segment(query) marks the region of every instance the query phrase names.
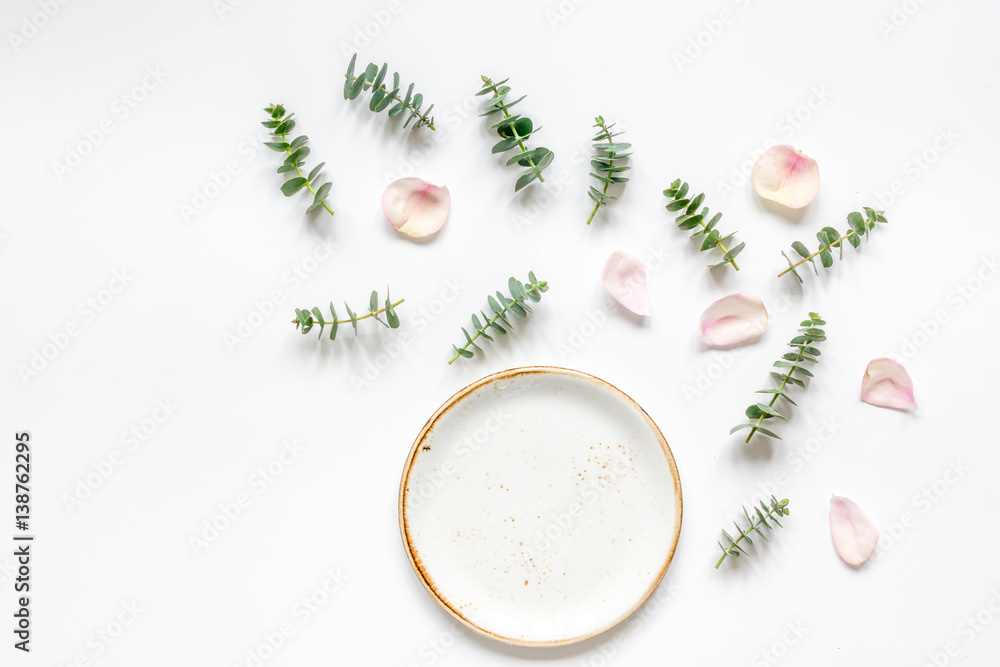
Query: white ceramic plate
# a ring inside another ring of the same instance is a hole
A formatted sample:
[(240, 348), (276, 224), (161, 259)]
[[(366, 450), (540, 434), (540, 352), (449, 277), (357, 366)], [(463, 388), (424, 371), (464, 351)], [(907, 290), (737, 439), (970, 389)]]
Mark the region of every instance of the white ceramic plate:
[(656, 425), (633, 400), (606, 382), (578, 371), (545, 367), (511, 369), (481, 379), (453, 396), (432, 416), (415, 441), (403, 472), (399, 503), (401, 533), (411, 564), (426, 589), (447, 611), (471, 629), (499, 641), (526, 646), (555, 646), (586, 640), (623, 622), (653, 592), (669, 565), (679, 537), (682, 509), (680, 481), (670, 449)]

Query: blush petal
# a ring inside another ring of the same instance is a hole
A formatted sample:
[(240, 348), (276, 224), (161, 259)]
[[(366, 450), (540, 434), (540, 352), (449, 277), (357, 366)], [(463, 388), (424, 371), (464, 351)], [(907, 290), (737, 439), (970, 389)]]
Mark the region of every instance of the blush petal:
[(913, 411), (917, 406), (914, 397), (914, 390), (912, 381), (906, 369), (897, 361), (886, 358), (878, 358), (869, 362), (862, 380), (861, 393), (861, 400), (872, 405), (904, 411)]
[(845, 563), (854, 566), (860, 565), (869, 559), (876, 547), (879, 537), (878, 532), (872, 520), (856, 503), (849, 499), (832, 495), (830, 503), (830, 520), (831, 536), (836, 552)]
[(820, 179), (818, 165), (815, 161), (789, 145), (779, 145), (771, 148), (764, 152), (754, 165), (751, 175), (751, 183), (757, 194), (763, 198), (794, 209), (802, 208), (813, 201), (819, 189)]
[(650, 305), (647, 288), (646, 271), (642, 262), (633, 256), (621, 251), (614, 251), (608, 258), (602, 271), (602, 280), (605, 288), (621, 305), (636, 314), (647, 317), (650, 313)]
[(450, 209), (450, 192), (446, 186), (439, 187), (415, 177), (405, 177), (392, 182), (385, 190), (382, 197), (382, 208), (385, 216), (395, 229), (408, 236), (416, 238), (428, 236), (440, 230), (447, 219)]
[(699, 336), (705, 344), (711, 347), (728, 347), (753, 341), (760, 337), (767, 328), (768, 318), (766, 308), (760, 298), (747, 292), (740, 292), (722, 298), (714, 302), (704, 311), (699, 320)]

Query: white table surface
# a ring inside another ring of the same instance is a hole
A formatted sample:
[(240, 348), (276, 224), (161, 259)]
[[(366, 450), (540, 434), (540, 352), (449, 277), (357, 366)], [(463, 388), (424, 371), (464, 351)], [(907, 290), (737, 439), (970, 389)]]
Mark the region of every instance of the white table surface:
[[(0, 549), (0, 609), (5, 621), (3, 665), (257, 665), (364, 665), (773, 665), (994, 665), (1000, 648), (995, 415), (997, 283), (995, 212), (999, 7), (990, 2), (908, 2), (510, 3), (209, 1), (158, 3), (10, 0), (0, 10), (4, 137), (0, 230), (3, 480), (13, 476), (13, 434), (29, 430), (33, 440), (32, 654), (13, 650), (13, 547)], [(681, 471), (685, 505), (680, 547), (654, 602), (618, 630), (579, 645), (545, 651), (509, 648), (460, 630), (421, 588), (405, 557), (396, 523), (398, 478), (412, 440), (428, 416), (457, 389), (490, 372), (531, 363), (574, 367), (613, 382), (643, 405), (666, 434)], [(818, 310), (829, 322), (822, 360), (777, 443), (759, 437), (750, 448), (729, 433), (808, 310)], [(481, 74), (508, 78), (526, 113), (544, 127), (534, 142), (556, 151), (546, 182), (514, 196), (517, 169), (502, 166), (475, 97)], [(303, 216), (306, 199), (280, 195), (279, 156), (259, 147), (263, 105), (283, 101), (311, 139), (310, 165), (326, 160), (336, 218)], [(438, 133), (411, 132), (341, 97), (342, 74), (356, 42), (363, 60), (386, 61), (435, 103)], [(449, 347), (488, 294), (532, 269), (552, 286), (533, 317), (480, 357), (446, 366)], [(758, 200), (741, 173), (771, 143), (791, 143), (818, 160), (823, 180), (817, 201), (798, 213), (777, 214)], [(803, 287), (776, 276), (787, 248), (868, 203), (884, 208), (890, 224)], [(679, 176), (707, 194), (706, 204), (747, 244), (739, 272), (715, 271), (664, 209), (663, 187)], [(379, 197), (390, 179), (411, 173), (451, 188), (453, 211), (443, 233), (426, 245), (399, 239), (381, 215)], [(348, 300), (357, 309), (386, 284), (405, 301), (396, 333), (365, 325), (358, 340), (317, 341), (293, 330), (292, 308)], [(590, 126), (597, 113), (620, 123), (635, 150), (625, 194), (586, 227)], [(770, 308), (771, 326), (758, 343), (730, 352), (706, 350), (696, 338), (696, 318), (711, 301), (740, 290), (758, 294)], [(791, 499), (785, 528), (749, 559), (714, 570), (720, 528), (762, 490)], [(876, 520), (883, 537), (877, 557), (855, 572), (832, 551), (827, 516), (830, 493), (852, 497)], [(618, 248), (647, 261), (653, 315), (644, 323), (609, 308), (599, 277), (604, 258)], [(920, 410), (907, 415), (858, 402), (866, 362), (882, 355), (902, 359), (914, 379)], [(205, 523), (239, 502), (239, 515), (213, 539), (205, 538)]]

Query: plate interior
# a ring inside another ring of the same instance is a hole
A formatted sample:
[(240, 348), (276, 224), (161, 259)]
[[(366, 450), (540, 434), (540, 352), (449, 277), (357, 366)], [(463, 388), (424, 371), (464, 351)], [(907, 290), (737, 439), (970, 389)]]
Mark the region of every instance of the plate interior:
[(401, 487), (401, 528), (412, 565), (431, 594), (464, 624), (490, 637), (519, 645), (559, 645), (587, 639), (622, 622), (652, 593), (668, 566), (679, 536), (681, 516), (680, 484), (672, 456), (658, 428), (632, 400), (607, 383), (573, 370), (517, 369), (485, 378), (449, 400), (428, 424), (413, 447)]

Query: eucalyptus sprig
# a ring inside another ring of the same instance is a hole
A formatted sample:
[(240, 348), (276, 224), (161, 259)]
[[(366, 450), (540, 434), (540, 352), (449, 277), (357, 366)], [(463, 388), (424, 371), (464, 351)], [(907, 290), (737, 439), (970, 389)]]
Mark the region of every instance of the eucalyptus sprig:
[(370, 63), (364, 71), (357, 75), (355, 73), (357, 54), (355, 53), (352, 57), (345, 75), (344, 100), (354, 100), (365, 90), (371, 90), (370, 110), (378, 113), (388, 108), (388, 117), (394, 117), (404, 112), (409, 114), (403, 126), (404, 128), (415, 119), (414, 130), (425, 126), (435, 131), (434, 118), (430, 115), (434, 105), (430, 105), (426, 111), (421, 111), (424, 96), (419, 93), (413, 94), (414, 84), (410, 84), (404, 97), (400, 97), (400, 80), (398, 72), (393, 72), (393, 83), (391, 88), (386, 85), (387, 64), (383, 63), (380, 69), (375, 63)]
[(283, 163), (277, 170), (278, 173), (295, 172), (296, 176), (286, 181), (281, 187), (281, 191), (287, 198), (305, 188), (313, 195), (313, 201), (305, 212), (309, 213), (321, 206), (334, 216), (333, 211), (325, 201), (332, 187), (332, 183), (327, 182), (316, 188), (316, 181), (325, 163), (321, 163), (312, 169), (308, 176), (303, 175), (301, 169), (304, 165), (303, 159), (310, 154), (310, 149), (306, 144), (308, 140), (307, 135), (301, 135), (289, 141), (288, 136), (295, 127), (296, 122), (293, 118), (294, 114), (286, 114), (285, 108), (279, 104), (272, 104), (264, 109), (270, 116), (270, 120), (262, 122), (263, 127), (271, 129), (273, 141), (263, 143), (270, 149), (288, 154)]
[(758, 431), (765, 435), (780, 439), (778, 435), (761, 425), (764, 421), (771, 418), (787, 419), (773, 407), (779, 396), (793, 405), (797, 405), (785, 392), (788, 384), (805, 387), (804, 381), (792, 373), (797, 373), (805, 377), (813, 377), (812, 373), (801, 365), (805, 360), (816, 364), (821, 351), (812, 345), (826, 340), (825, 331), (819, 328), (827, 323), (816, 313), (810, 312), (809, 319), (802, 321), (798, 336), (794, 337), (788, 345), (797, 351), (784, 353), (781, 360), (774, 362), (773, 367), (785, 370), (782, 372), (771, 371), (770, 375), (779, 384), (776, 389), (759, 390), (754, 393), (772, 394), (769, 404), (757, 403), (748, 407), (745, 412), (750, 421), (731, 428), (730, 434), (746, 428), (752, 429), (744, 442), (748, 443), (753, 435)]
[(675, 221), (681, 230), (689, 230), (701, 227), (691, 235), (691, 238), (705, 237), (701, 245), (701, 251), (707, 251), (717, 246), (725, 254), (719, 263), (708, 265), (711, 269), (730, 263), (737, 272), (739, 268), (735, 261), (736, 256), (744, 249), (745, 243), (741, 242), (730, 250), (723, 244), (732, 238), (735, 233), (722, 236), (716, 227), (723, 214), (717, 213), (706, 222), (709, 212), (707, 207), (698, 210), (704, 199), (703, 193), (688, 199), (689, 184), (677, 179), (662, 193), (671, 200), (666, 207), (669, 212), (684, 211)]
[(882, 211), (877, 211), (869, 207), (863, 207), (864, 216), (858, 212), (850, 212), (847, 217), (850, 228), (842, 235), (835, 229), (831, 227), (825, 227), (816, 235), (820, 242), (819, 249), (811, 254), (803, 243), (797, 241), (792, 244), (792, 248), (803, 258), (796, 263), (792, 262), (783, 250), (782, 253), (790, 267), (778, 274), (778, 278), (790, 272), (801, 284), (803, 280), (795, 269), (807, 261), (811, 263), (818, 276), (818, 269), (814, 260), (818, 254), (825, 269), (833, 265), (833, 255), (830, 249), (840, 247), (840, 259), (843, 259), (843, 251), (844, 241), (848, 242), (856, 249), (860, 246), (862, 233), (867, 240), (870, 231), (876, 227), (876, 223), (888, 223)]
[(618, 199), (608, 194), (609, 186), (616, 184), (622, 184), (628, 181), (627, 177), (619, 176), (631, 167), (615, 163), (627, 157), (632, 153), (622, 152), (630, 148), (631, 144), (622, 142), (614, 143), (613, 137), (618, 136), (624, 132), (610, 132), (615, 124), (607, 125), (602, 116), (596, 116), (594, 127), (600, 128), (600, 132), (591, 140), (598, 143), (592, 144), (595, 151), (591, 164), (595, 171), (589, 174), (604, 185), (600, 190), (591, 185), (588, 193), (591, 199), (595, 202), (595, 206), (586, 222), (589, 226), (601, 205), (606, 205), (607, 199)]
[(471, 317), (475, 333), (471, 336), (465, 327), (461, 328), (467, 342), (460, 347), (453, 345), (454, 354), (449, 361), (449, 365), (460, 357), (469, 358), (474, 356), (473, 350), (483, 351), (475, 342), (480, 336), (492, 342), (494, 339), (488, 331), (501, 335), (507, 334), (507, 330), (499, 322), (512, 329), (508, 316), (509, 313), (518, 319), (523, 319), (532, 311), (527, 302), (540, 302), (541, 294), (549, 290), (546, 281), (538, 281), (533, 272), (529, 272), (527, 285), (513, 277), (508, 280), (509, 298), (500, 291), (496, 291), (496, 298), (488, 296), (488, 305), (495, 315), (491, 317), (481, 310), (482, 321), (475, 312)]
[[(345, 305), (349, 318), (340, 320), (331, 300), (329, 307), (332, 318), (326, 319), (322, 311), (317, 307), (310, 309), (295, 309), (296, 318), (292, 321), (302, 334), (307, 334), (315, 325), (319, 325), (319, 338), (323, 336), (324, 329), (328, 324), (330, 328), (329, 340), (335, 340), (340, 325), (350, 323), (356, 336), (358, 335), (358, 321), (369, 318), (373, 318), (385, 327), (392, 329), (399, 328), (400, 322), (394, 308), (405, 302), (404, 298), (393, 303), (388, 293), (381, 309), (377, 291), (372, 291), (369, 304), (369, 313), (360, 316), (355, 313), (345, 301)], [(385, 315), (384, 321), (379, 315)]]
[(501, 120), (491, 126), (502, 139), (491, 148), (494, 155), (516, 148), (520, 151), (506, 162), (507, 167), (515, 163), (530, 169), (519, 177), (515, 185), (515, 193), (537, 178), (541, 182), (545, 182), (541, 172), (554, 160), (554, 153), (547, 148), (539, 147), (529, 150), (525, 145), (525, 141), (541, 128), (536, 128), (530, 118), (517, 114), (512, 115), (508, 110), (527, 97), (523, 96), (508, 104), (505, 99), (511, 89), (504, 84), (510, 79), (496, 82), (482, 75), (483, 86), (476, 96), (492, 93), (492, 97), (485, 105), (486, 111), (480, 116), (491, 116), (497, 114), (502, 114)]
[(785, 499), (779, 501), (772, 495), (769, 507), (762, 500), (759, 508), (754, 508), (756, 516), (752, 516), (745, 507), (742, 507), (748, 526), (743, 530), (734, 520), (734, 524), (739, 534), (735, 539), (724, 530), (722, 531), (728, 543), (724, 546), (720, 541), (719, 545), (723, 553), (715, 567), (717, 570), (728, 556), (738, 557), (742, 554), (746, 556), (750, 555), (738, 544), (743, 541), (752, 546), (751, 533), (755, 532), (766, 542), (768, 541), (764, 533), (760, 530), (761, 526), (774, 530), (769, 520), (778, 526), (782, 526), (777, 517), (789, 515), (787, 507), (789, 500)]

